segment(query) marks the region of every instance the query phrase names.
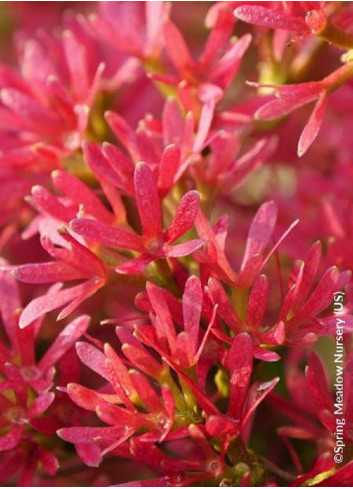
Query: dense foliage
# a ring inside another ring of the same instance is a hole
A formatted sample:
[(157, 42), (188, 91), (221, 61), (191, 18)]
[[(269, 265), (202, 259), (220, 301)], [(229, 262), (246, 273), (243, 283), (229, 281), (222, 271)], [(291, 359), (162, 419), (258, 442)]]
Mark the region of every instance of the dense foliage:
[(353, 484), (353, 346), (352, 286), (353, 250), (353, 2), (152, 2), (5, 2), (1, 3), (0, 126), (0, 313), (0, 482), (7, 485), (62, 486), (349, 486)]

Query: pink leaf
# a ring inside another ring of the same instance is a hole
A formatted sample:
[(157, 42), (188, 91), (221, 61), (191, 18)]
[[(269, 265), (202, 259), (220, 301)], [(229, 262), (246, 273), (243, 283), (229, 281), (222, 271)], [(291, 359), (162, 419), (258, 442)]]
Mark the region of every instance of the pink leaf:
[(62, 330), (51, 345), (38, 364), (38, 367), (44, 372), (54, 365), (70, 348), (76, 344), (76, 343), (87, 330), (90, 322), (90, 316), (80, 316), (73, 321)]
[(92, 444), (97, 437), (105, 441), (113, 441), (121, 435), (122, 427), (86, 427), (80, 426), (78, 427), (71, 427), (59, 429), (57, 433), (59, 437), (68, 442), (76, 444)]
[(169, 20), (164, 26), (164, 32), (166, 47), (169, 56), (177, 70), (184, 76), (193, 67), (194, 63), (192, 57), (183, 37), (178, 28)]
[(181, 236), (187, 232), (193, 225), (197, 215), (199, 209), (200, 203), (200, 197), (198, 191), (189, 191), (183, 196), (178, 205), (175, 215), (171, 224), (168, 229), (167, 235), (168, 239), (168, 242), (172, 242), (176, 240)]
[(203, 298), (203, 294), (200, 281), (196, 276), (192, 276), (186, 281), (182, 304), (183, 308), (184, 328), (187, 334), (188, 344), (188, 349), (191, 353), (191, 358), (196, 354), (199, 336), (200, 323)]
[[(134, 195), (133, 181), (133, 177), (134, 167), (133, 163), (129, 160), (121, 150), (115, 146), (109, 143), (103, 143), (102, 148), (102, 152), (105, 157), (116, 174), (119, 177), (120, 183), (117, 183), (117, 178), (115, 177), (115, 183), (119, 188), (120, 191), (129, 195)], [(112, 179), (111, 178), (111, 183), (115, 184)], [(103, 176), (108, 176), (109, 175), (103, 174)]]
[(132, 403), (129, 398), (131, 396), (134, 394), (134, 387), (130, 379), (129, 373), (126, 367), (122, 361), (109, 344), (105, 344), (104, 351), (106, 356), (105, 365), (107, 375), (110, 383), (121, 400), (122, 404), (131, 409), (134, 410), (134, 407)]
[(100, 286), (94, 281), (92, 281), (69, 288), (61, 290), (55, 293), (48, 293), (31, 301), (25, 308), (22, 313), (20, 319), (20, 328), (24, 328), (46, 313), (54, 310), (66, 304), (71, 301), (75, 301), (75, 304), (81, 302), (94, 293)]
[(207, 40), (206, 45), (200, 58), (198, 63), (202, 66), (203, 70), (208, 70), (217, 59), (217, 58), (226, 46), (232, 33), (234, 22), (234, 18), (230, 15), (226, 9), (220, 10), (215, 23)]
[(25, 43), (24, 47), (23, 60), (21, 70), (24, 79), (30, 80), (39, 86), (44, 86), (50, 76), (57, 76), (58, 74), (54, 63), (50, 56), (47, 55), (47, 52), (40, 42), (34, 39), (31, 39)]
[(319, 131), (322, 124), (324, 114), (326, 109), (327, 103), (327, 99), (326, 92), (323, 92), (320, 96), (311, 115), (309, 120), (301, 134), (298, 145), (298, 156), (300, 157), (304, 155), (311, 145), (317, 136)]
[(162, 234), (161, 223), (161, 214), (160, 205), (156, 181), (151, 170), (147, 164), (143, 163), (139, 163), (135, 169), (134, 181), (136, 198), (137, 204), (142, 226), (144, 237), (149, 239), (158, 237)]
[(122, 345), (122, 350), (124, 354), (131, 362), (135, 367), (139, 369), (146, 374), (154, 378), (158, 379), (159, 375), (161, 374), (162, 368), (161, 364), (150, 354), (143, 348), (139, 346), (139, 347), (126, 343)]
[(262, 348), (258, 346), (254, 345), (253, 348), (253, 354), (254, 358), (258, 359), (265, 362), (274, 362), (278, 361), (281, 358), (278, 353), (275, 352), (267, 349), (266, 348)]
[(100, 448), (94, 443), (76, 443), (75, 446), (77, 453), (83, 462), (89, 467), (99, 467), (102, 461), (102, 453)]
[(135, 133), (125, 120), (125, 119), (118, 114), (110, 111), (105, 113), (105, 117), (111, 129), (116, 136), (121, 142), (128, 150), (134, 160), (139, 157), (139, 153), (136, 146), (136, 140)]
[(160, 163), (159, 170), (158, 186), (160, 191), (162, 195), (166, 195), (169, 191), (173, 185), (176, 174), (179, 167), (180, 159), (180, 148), (174, 145), (168, 145), (163, 152)]
[(0, 437), (0, 452), (11, 450), (17, 446), (20, 442), (21, 441), (24, 430), (24, 426), (22, 425), (13, 425), (12, 429), (6, 434)]
[(296, 300), (300, 307), (306, 299), (314, 282), (319, 266), (321, 260), (322, 250), (322, 246), (320, 242), (316, 242), (310, 249), (305, 262), (301, 281), (297, 281)]
[(38, 185), (35, 185), (32, 189), (32, 198), (35, 205), (38, 210), (42, 213), (48, 215), (57, 219), (60, 221), (67, 222), (73, 217), (72, 209), (66, 207), (61, 203), (57, 197), (52, 194), (45, 188)]
[(56, 474), (56, 473), (59, 468), (59, 462), (55, 455), (53, 454), (49, 451), (42, 449), (41, 448), (39, 456), (39, 460), (44, 471), (48, 474), (52, 476)]
[[(207, 102), (209, 103), (205, 103), (202, 108), (199, 120), (199, 124), (193, 145), (193, 153), (197, 154), (197, 153), (201, 152), (204, 147), (206, 141), (209, 133), (214, 115), (216, 102), (215, 100), (211, 100)], [(207, 91), (208, 84), (204, 90)]]
[(127, 410), (117, 405), (102, 401), (96, 408), (96, 413), (100, 420), (101, 420), (105, 423), (113, 426), (120, 430), (121, 433), (117, 432), (117, 437), (120, 438), (124, 434), (126, 429), (133, 428), (134, 430), (139, 428), (143, 421), (144, 415), (140, 413), (135, 413)]
[(172, 318), (163, 293), (162, 289), (158, 287), (150, 281), (146, 286), (149, 299), (156, 315), (156, 332), (159, 340), (164, 348), (167, 346), (166, 343), (167, 342), (171, 351), (173, 352), (175, 348), (176, 334)]
[(28, 409), (27, 411), (27, 415), (29, 419), (35, 418), (39, 416), (45, 412), (50, 406), (54, 400), (55, 396), (53, 392), (48, 392), (42, 394), (34, 400), (34, 401)]
[(211, 81), (224, 90), (228, 88), (234, 77), (238, 72), (245, 53), (251, 42), (252, 38), (251, 34), (247, 33), (240, 38), (232, 45), (228, 49), (212, 70), (211, 75)]
[[(16, 281), (9, 271), (0, 268), (0, 294), (1, 298), (0, 305), (0, 311), (3, 324), (7, 335), (11, 342), (11, 343), (15, 344), (15, 339), (17, 327), (17, 322), (15, 312), (17, 309), (21, 307), (18, 285)], [(0, 266), (5, 268), (7, 264), (4, 260), (0, 258)]]
[(81, 279), (86, 277), (86, 274), (70, 265), (62, 262), (41, 262), (43, 263), (21, 265), (13, 269), (12, 273), (17, 280), (27, 283), (33, 283), (37, 284), (44, 283), (51, 283), (63, 281), (67, 281)]
[(86, 161), (88, 165), (96, 175), (108, 180), (111, 183), (119, 188), (123, 186), (120, 178), (112, 168), (98, 146), (90, 142), (85, 142), (83, 146), (83, 150)]
[(280, 92), (279, 98), (271, 101), (262, 106), (255, 114), (255, 119), (266, 120), (270, 120), (279, 118), (288, 115), (296, 109), (301, 107), (315, 100), (319, 95), (320, 86), (318, 86), (315, 90), (309, 85), (306, 90), (298, 84), (298, 89), (294, 84), (287, 87), (292, 87), (292, 96), (289, 96), (284, 90), (287, 86), (280, 87), (281, 91)]
[(166, 252), (166, 256), (170, 257), (174, 257), (176, 258), (190, 255), (200, 248), (204, 243), (204, 241), (203, 240), (195, 239), (196, 240), (192, 240), (176, 245), (170, 246), (168, 247)]
[(184, 128), (184, 121), (182, 117), (180, 108), (178, 102), (173, 98), (168, 98), (165, 103), (163, 110), (162, 117), (162, 122), (164, 145), (176, 144), (180, 145), (182, 143)]
[(155, 258), (155, 257), (147, 253), (143, 253), (138, 257), (134, 259), (127, 261), (120, 265), (115, 268), (116, 273), (138, 275), (142, 273), (146, 268)]
[(60, 170), (56, 170), (52, 173), (52, 177), (55, 187), (75, 202), (83, 204), (86, 212), (105, 222), (109, 223), (114, 219), (114, 215), (107, 210), (99, 199), (89, 187), (82, 183), (80, 179), (69, 173)]
[(107, 246), (115, 246), (120, 248), (132, 250), (141, 252), (144, 249), (141, 237), (135, 234), (125, 230), (110, 226), (102, 222), (91, 219), (81, 218), (70, 221), (70, 227), (74, 232), (91, 240)]
[(60, 236), (66, 240), (69, 244), (69, 251), (66, 251), (65, 255), (62, 259), (77, 268), (86, 272), (88, 276), (96, 275), (99, 277), (105, 277), (105, 267), (102, 261), (92, 252), (85, 246), (80, 243), (65, 230), (60, 230)]
[(234, 11), (234, 15), (239, 19), (245, 22), (265, 27), (292, 31), (305, 32), (308, 30), (305, 20), (300, 17), (289, 15), (283, 12), (277, 12), (268, 8), (257, 5), (244, 5), (236, 8)]
[(101, 376), (107, 380), (110, 380), (106, 371), (105, 361), (105, 357), (102, 351), (90, 344), (85, 342), (76, 342), (76, 348), (77, 354), (81, 361), (85, 365)]
[(10, 88), (3, 88), (0, 93), (0, 97), (3, 104), (10, 109), (20, 118), (29, 129), (43, 133), (51, 136), (62, 129), (59, 119), (51, 111), (37, 103), (34, 98), (31, 98), (19, 90)]
[(77, 295), (72, 302), (71, 302), (65, 307), (61, 311), (58, 315), (57, 318), (58, 321), (64, 319), (72, 313), (80, 304), (93, 295), (101, 288), (102, 288), (105, 282), (101, 279), (94, 279), (77, 286)]
[(62, 37), (64, 52), (70, 75), (72, 89), (76, 98), (81, 102), (85, 101), (88, 94), (89, 87), (88, 68), (88, 53), (85, 47), (75, 36), (73, 32), (65, 30)]
[(120, 399), (114, 394), (101, 394), (96, 392), (95, 390), (89, 389), (78, 384), (72, 383), (67, 384), (67, 392), (71, 400), (80, 407), (87, 410), (94, 411), (99, 403), (103, 401), (103, 400), (107, 401), (111, 400), (111, 402), (120, 402)]
[(262, 205), (256, 214), (252, 222), (249, 232), (241, 268), (242, 271), (254, 257), (263, 254), (269, 242), (274, 230), (277, 218), (277, 207), (273, 200)]
[(206, 429), (209, 434), (213, 437), (217, 439), (221, 439), (223, 440), (226, 435), (232, 432), (237, 432), (237, 424), (234, 424), (231, 420), (226, 417), (222, 416), (215, 416), (213, 415), (208, 417), (206, 421)]

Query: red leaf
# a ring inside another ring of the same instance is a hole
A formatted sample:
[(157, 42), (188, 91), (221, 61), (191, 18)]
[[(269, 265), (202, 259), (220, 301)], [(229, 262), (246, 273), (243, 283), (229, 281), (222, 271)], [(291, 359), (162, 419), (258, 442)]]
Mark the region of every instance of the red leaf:
[(235, 337), (233, 341), (230, 349), (227, 354), (226, 365), (230, 374), (230, 390), (228, 410), (228, 414), (231, 418), (240, 422), (242, 419), (244, 406), (248, 393), (252, 373), (253, 359), (253, 349), (251, 337), (246, 333), (242, 333)]
[(312, 394), (314, 400), (319, 410), (326, 410), (332, 413), (333, 403), (329, 390), (325, 371), (320, 360), (316, 354), (312, 352), (309, 357), (309, 361), (306, 370), (306, 375), (309, 387)]
[(131, 374), (131, 379), (133, 383), (139, 397), (146, 407), (150, 413), (154, 413), (163, 412), (163, 407), (161, 403), (160, 398), (155, 391), (151, 386), (145, 375), (144, 375), (134, 370)]
[(248, 421), (255, 411), (258, 406), (264, 399), (276, 386), (280, 379), (279, 377), (278, 377), (268, 382), (264, 382), (256, 385), (251, 393), (250, 398), (250, 405), (248, 406), (246, 414), (241, 425), (245, 426)]
[(226, 293), (220, 283), (216, 279), (210, 278), (206, 289), (210, 297), (213, 304), (218, 306), (217, 312), (223, 321), (232, 329), (237, 332), (239, 332), (241, 328), (242, 324), (241, 320), (239, 319), (234, 310)]
[(247, 311), (246, 323), (256, 328), (260, 327), (263, 317), (267, 307), (269, 284), (267, 277), (264, 275), (260, 275), (256, 280), (250, 294), (248, 302)]

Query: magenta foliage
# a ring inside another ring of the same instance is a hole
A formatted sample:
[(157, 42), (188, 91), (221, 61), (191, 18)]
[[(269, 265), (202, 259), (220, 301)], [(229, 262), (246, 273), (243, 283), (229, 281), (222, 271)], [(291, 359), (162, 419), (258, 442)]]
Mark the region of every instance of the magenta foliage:
[(353, 196), (352, 144), (353, 10), (349, 2), (126, 2), (72, 2), (67, 12), (63, 2), (2, 2), (1, 11), (0, 118), (0, 483), (23, 486), (275, 486), (352, 486), (353, 480), (353, 356), (352, 342)]

